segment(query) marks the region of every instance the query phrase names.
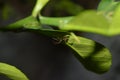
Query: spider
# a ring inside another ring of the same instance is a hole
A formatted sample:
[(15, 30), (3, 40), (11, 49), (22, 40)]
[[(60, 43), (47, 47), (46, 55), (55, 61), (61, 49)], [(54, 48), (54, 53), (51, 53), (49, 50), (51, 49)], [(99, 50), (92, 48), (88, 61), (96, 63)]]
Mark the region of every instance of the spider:
[(63, 42), (67, 42), (69, 37), (69, 35), (64, 35), (66, 36), (60, 37), (53, 38), (54, 42), (52, 43), (56, 44), (59, 44)]

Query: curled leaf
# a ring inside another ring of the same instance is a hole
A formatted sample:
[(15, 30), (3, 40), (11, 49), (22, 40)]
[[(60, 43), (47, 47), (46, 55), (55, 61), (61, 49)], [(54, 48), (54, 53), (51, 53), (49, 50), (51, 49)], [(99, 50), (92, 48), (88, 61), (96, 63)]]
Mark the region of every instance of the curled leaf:
[(112, 61), (110, 52), (109, 51), (109, 50), (102, 45), (98, 43), (97, 43), (92, 40), (85, 38), (77, 36), (73, 34), (71, 34), (67, 42), (65, 43), (76, 52), (74, 53), (75, 55), (78, 59), (83, 65), (85, 68), (91, 71), (96, 73), (101, 74), (106, 72), (110, 69)]

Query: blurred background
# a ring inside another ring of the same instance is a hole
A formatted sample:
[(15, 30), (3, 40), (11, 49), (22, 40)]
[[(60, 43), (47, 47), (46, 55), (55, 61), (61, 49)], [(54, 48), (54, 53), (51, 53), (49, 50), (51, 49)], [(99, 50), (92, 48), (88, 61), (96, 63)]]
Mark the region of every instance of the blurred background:
[[(86, 70), (81, 64), (74, 56), (72, 53), (73, 53), (73, 51), (61, 44), (57, 45), (54, 44), (52, 39), (47, 37), (40, 34), (36, 34), (28, 32), (15, 33), (13, 32), (0, 32), (0, 62), (4, 62), (15, 66), (23, 71), (30, 79), (31, 80), (120, 80), (120, 52), (120, 48), (119, 50), (120, 44), (120, 36), (108, 37), (103, 36), (89, 33), (82, 33), (82, 35), (91, 39), (95, 40), (109, 48), (113, 57), (113, 64), (111, 69), (107, 73), (100, 75)], [(45, 7), (42, 12), (42, 15), (55, 17), (58, 16), (71, 16), (75, 15), (84, 10), (91, 9), (96, 9), (98, 4), (100, 0), (50, 0), (50, 1)], [(0, 27), (6, 26), (7, 25), (11, 23), (28, 16), (31, 15), (31, 12), (35, 4), (36, 0), (0, 0)], [(0, 80), (9, 80), (9, 79), (3, 76), (0, 76)]]

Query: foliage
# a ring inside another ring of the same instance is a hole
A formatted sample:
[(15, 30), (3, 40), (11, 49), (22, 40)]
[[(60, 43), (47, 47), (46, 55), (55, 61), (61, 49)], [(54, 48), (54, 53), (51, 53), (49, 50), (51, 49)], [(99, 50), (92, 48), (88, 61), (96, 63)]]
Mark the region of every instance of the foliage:
[(107, 71), (107, 69), (108, 71), (111, 65), (111, 54), (108, 53), (110, 53), (109, 50), (102, 45), (89, 39), (78, 36), (77, 36), (73, 33), (72, 32), (66, 44), (70, 47), (76, 52), (75, 55), (78, 59), (84, 66), (85, 68), (96, 73), (102, 74), (103, 73)]
[(8, 77), (13, 80), (28, 80), (28, 78), (23, 74), (25, 73), (23, 73), (15, 67), (8, 64), (2, 63), (0, 63), (0, 74), (5, 75)]
[[(40, 33), (48, 36), (53, 38), (59, 39), (60, 42), (66, 45), (71, 48), (74, 52), (74, 54), (77, 58), (83, 65), (87, 70), (100, 74), (107, 72), (110, 68), (112, 63), (112, 58), (110, 53), (108, 49), (101, 44), (93, 40), (88, 39), (77, 35), (73, 32), (75, 31), (86, 32), (90, 32), (96, 34), (100, 34), (106, 36), (111, 36), (120, 34), (120, 27), (119, 29), (120, 23), (120, 6), (119, 2), (115, 2), (114, 0), (101, 0), (97, 10), (89, 10), (81, 12), (76, 16), (64, 17), (50, 17), (42, 16), (41, 11), (45, 5), (46, 5), (49, 0), (37, 0), (37, 2), (33, 10), (32, 15), (31, 15), (28, 17), (18, 21), (5, 27), (1, 28), (1, 32), (2, 30), (11, 31), (26, 31), (33, 32), (38, 34)], [(2, 73), (1, 71), (5, 69), (6, 68), (7, 72), (3, 72), (3, 74), (14, 80), (27, 80), (24, 76), (24, 74), (18, 76), (20, 77), (24, 77), (24, 79), (16, 78), (17, 75), (12, 72), (12, 68), (11, 71), (7, 70), (8, 69), (12, 67), (10, 66), (4, 67), (4, 69), (0, 68), (0, 73)], [(49, 25), (49, 27), (45, 28), (44, 29), (43, 25)], [(1, 67), (4, 66), (5, 65), (0, 65)], [(9, 76), (8, 74), (12, 75), (13, 76)], [(71, 5), (74, 5), (70, 3), (68, 3)], [(17, 72), (16, 70), (15, 73)]]

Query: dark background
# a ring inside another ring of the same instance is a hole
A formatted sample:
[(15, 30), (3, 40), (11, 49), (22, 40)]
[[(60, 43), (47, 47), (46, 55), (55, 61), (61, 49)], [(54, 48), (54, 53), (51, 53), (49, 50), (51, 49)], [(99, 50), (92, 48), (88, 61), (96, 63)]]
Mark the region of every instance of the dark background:
[[(15, 66), (23, 71), (30, 79), (31, 80), (120, 80), (120, 53), (119, 55), (120, 49), (119, 50), (120, 44), (120, 36), (108, 37), (103, 36), (94, 34), (87, 33), (83, 33), (83, 36), (93, 39), (103, 44), (108, 48), (109, 48), (113, 57), (113, 64), (111, 69), (107, 73), (100, 75), (86, 70), (81, 64), (74, 56), (72, 50), (71, 50), (63, 45), (59, 44), (58, 46), (54, 44), (52, 39), (47, 37), (40, 34), (37, 34), (25, 32), (18, 33), (8, 32), (0, 32), (0, 62), (3, 62), (8, 63)], [(0, 0), (0, 25), (1, 27), (23, 18), (30, 15), (34, 5), (35, 5), (35, 0)], [(69, 6), (68, 8), (63, 4), (60, 2), (65, 0), (51, 0), (47, 6), (46, 6), (42, 12), (43, 15), (50, 16), (68, 16), (77, 14), (77, 12), (82, 11), (88, 9), (96, 9), (96, 8), (98, 4), (99, 0), (72, 0), (76, 5), (80, 5), (76, 10), (72, 9), (73, 8)], [(10, 80), (5, 77), (4, 76), (0, 76), (0, 80)], [(69, 12), (66, 10), (70, 8)], [(70, 11), (74, 11), (74, 13), (72, 12)]]

